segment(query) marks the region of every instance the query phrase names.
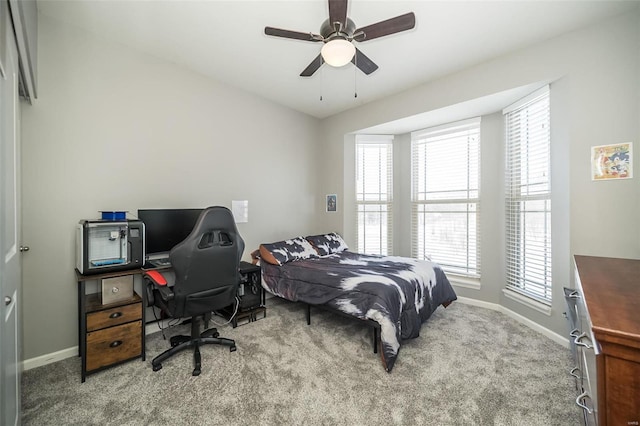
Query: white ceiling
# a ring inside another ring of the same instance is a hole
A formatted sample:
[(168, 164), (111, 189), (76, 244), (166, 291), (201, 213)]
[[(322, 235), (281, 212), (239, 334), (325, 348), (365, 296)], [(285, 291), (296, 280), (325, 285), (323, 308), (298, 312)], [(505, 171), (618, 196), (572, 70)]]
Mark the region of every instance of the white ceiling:
[(380, 67), (368, 77), (350, 65), (337, 69), (325, 65), (310, 78), (299, 77), (300, 72), (318, 55), (321, 44), (266, 36), (263, 31), (266, 25), (296, 31), (319, 33), (321, 23), (328, 18), (327, 0), (282, 1), (262, 0), (255, 1), (185, 0), (38, 0), (39, 12), (57, 20), (83, 28), (103, 38), (113, 40), (190, 69), (232, 86), (251, 92), (285, 106), (319, 118), (323, 118), (416, 86), (442, 76), (630, 10), (638, 5), (637, 1), (451, 1), (382, 1), (349, 0), (348, 16), (360, 27), (412, 11), (416, 14), (416, 26), (413, 30), (357, 44), (358, 48)]

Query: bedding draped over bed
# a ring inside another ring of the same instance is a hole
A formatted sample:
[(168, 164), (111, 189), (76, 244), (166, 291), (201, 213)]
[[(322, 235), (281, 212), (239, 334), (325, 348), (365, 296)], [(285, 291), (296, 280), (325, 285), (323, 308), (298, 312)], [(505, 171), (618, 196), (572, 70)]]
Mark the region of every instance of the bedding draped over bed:
[(339, 253), (289, 262), (281, 265), (262, 263), (263, 286), (270, 292), (287, 300), (317, 305), (325, 305), (360, 319), (373, 320), (380, 325), (381, 354), (386, 371), (392, 371), (402, 340), (418, 337), (421, 326), (441, 304), (447, 305), (458, 298), (441, 268), (432, 262), (393, 256), (373, 256), (344, 251)]

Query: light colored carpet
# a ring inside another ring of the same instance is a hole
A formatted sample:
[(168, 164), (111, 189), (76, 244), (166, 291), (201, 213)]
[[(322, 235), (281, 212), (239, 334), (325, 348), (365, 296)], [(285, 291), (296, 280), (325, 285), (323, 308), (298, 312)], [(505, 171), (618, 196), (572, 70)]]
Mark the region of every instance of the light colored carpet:
[[(267, 318), (234, 329), (229, 326), (219, 327), (222, 336), (236, 339), (237, 352), (230, 353), (228, 348), (209, 345), (202, 348), (202, 375), (191, 377), (193, 352), (186, 351), (166, 361), (160, 371), (152, 372), (150, 360), (170, 345), (159, 332), (147, 337), (147, 361), (134, 360), (89, 376), (84, 384), (80, 383), (80, 359), (75, 357), (25, 372), (22, 385), (23, 425), (377, 425), (400, 424), (423, 425), (580, 425), (580, 412), (576, 405), (574, 384), (568, 373), (571, 363), (569, 350), (500, 313), (455, 302), (447, 310), (440, 307), (423, 327), (419, 338), (404, 342), (393, 371), (385, 373), (378, 354), (373, 354), (371, 344), (372, 331), (358, 322), (317, 310), (312, 311), (312, 326), (306, 326), (304, 306), (270, 298)], [(189, 326), (183, 325), (169, 330), (168, 335), (189, 333)]]

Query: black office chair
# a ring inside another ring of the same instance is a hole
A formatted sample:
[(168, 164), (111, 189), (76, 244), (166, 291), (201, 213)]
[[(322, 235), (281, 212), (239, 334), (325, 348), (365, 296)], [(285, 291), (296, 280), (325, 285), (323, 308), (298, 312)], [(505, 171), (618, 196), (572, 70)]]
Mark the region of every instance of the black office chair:
[(171, 288), (162, 284), (162, 277), (152, 271), (145, 273), (145, 280), (148, 284), (149, 304), (159, 307), (167, 316), (175, 318), (191, 317), (191, 336), (173, 336), (170, 340), (172, 347), (154, 358), (152, 362), (153, 371), (161, 370), (163, 361), (185, 349), (193, 347), (195, 366), (192, 375), (197, 376), (201, 371), (201, 358), (199, 347), (204, 344), (217, 344), (229, 346), (231, 352), (236, 350), (235, 342), (230, 339), (220, 338), (218, 332), (214, 327), (199, 334), (201, 317), (205, 317), (214, 311), (233, 305), (236, 301), (236, 294), (239, 281), (239, 265), (244, 248), (244, 242), (237, 230), (231, 210), (217, 206), (203, 210), (189, 236), (171, 250), (169, 257), (175, 276), (175, 285)]

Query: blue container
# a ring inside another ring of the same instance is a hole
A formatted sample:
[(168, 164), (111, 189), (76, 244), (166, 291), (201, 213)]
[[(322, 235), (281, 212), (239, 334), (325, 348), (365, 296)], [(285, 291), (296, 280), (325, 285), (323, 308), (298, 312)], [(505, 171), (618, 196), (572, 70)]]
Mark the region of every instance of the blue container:
[(125, 220), (126, 218), (126, 211), (101, 211), (101, 216), (102, 220)]

